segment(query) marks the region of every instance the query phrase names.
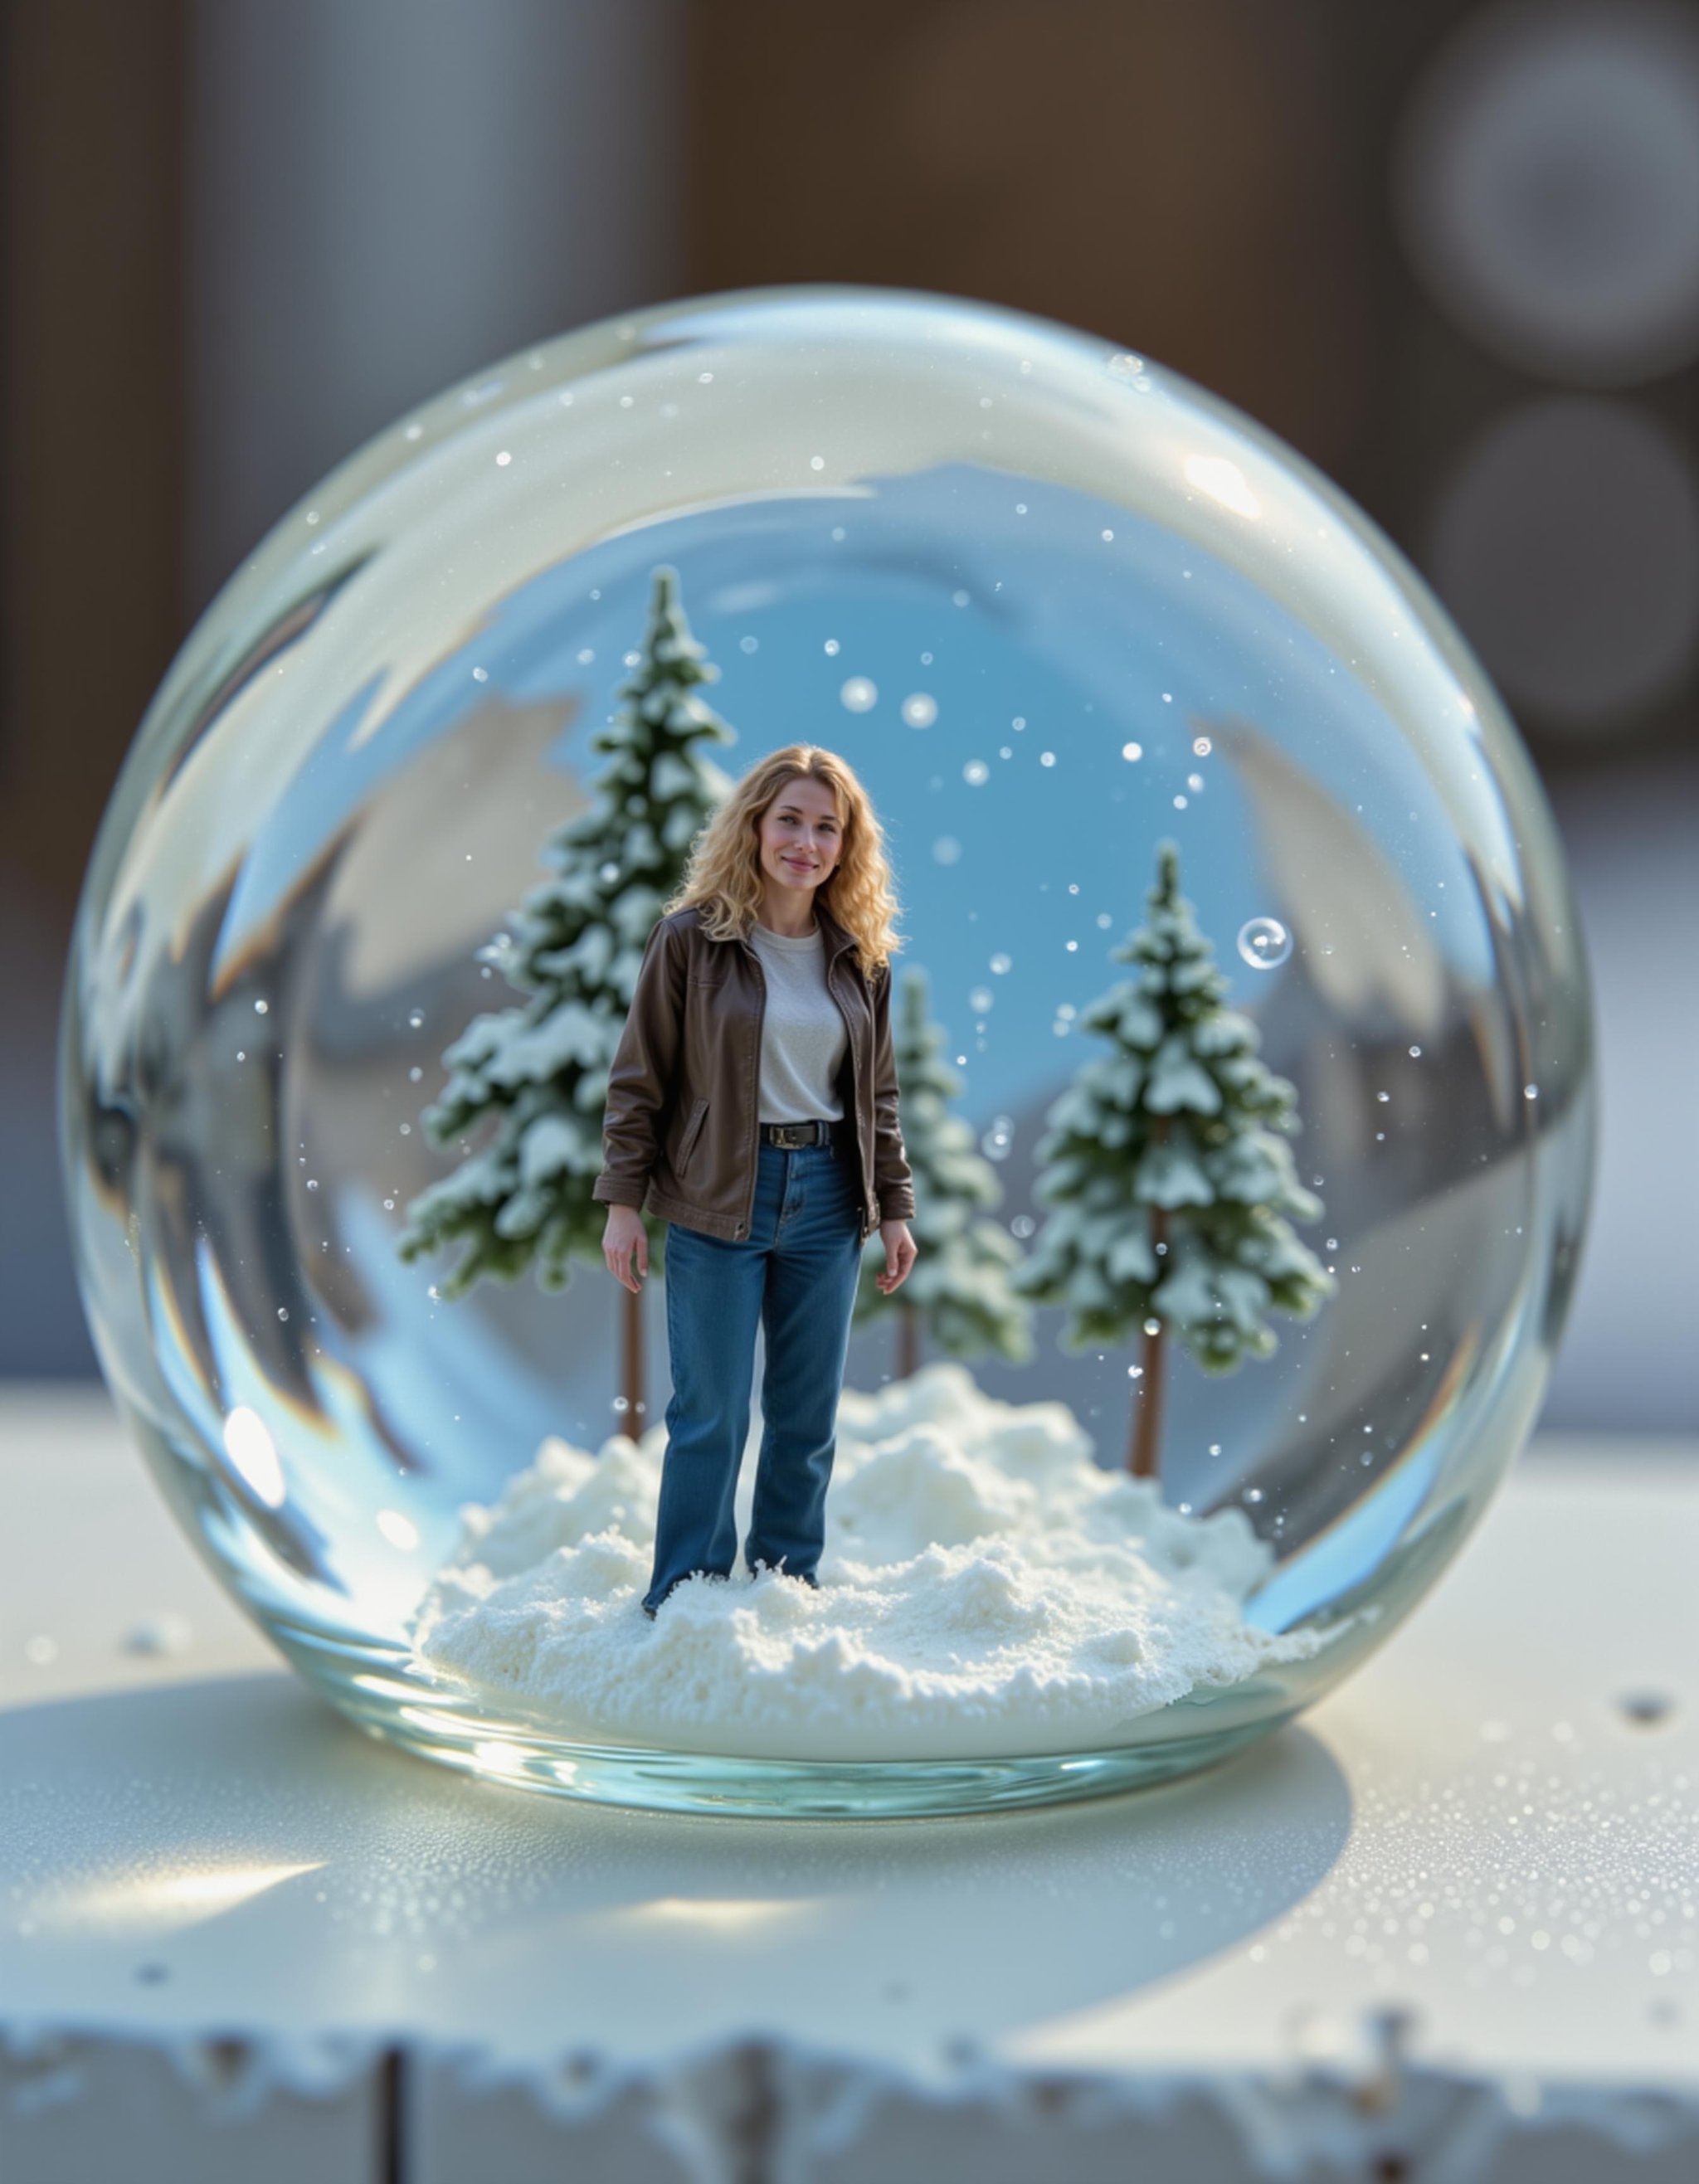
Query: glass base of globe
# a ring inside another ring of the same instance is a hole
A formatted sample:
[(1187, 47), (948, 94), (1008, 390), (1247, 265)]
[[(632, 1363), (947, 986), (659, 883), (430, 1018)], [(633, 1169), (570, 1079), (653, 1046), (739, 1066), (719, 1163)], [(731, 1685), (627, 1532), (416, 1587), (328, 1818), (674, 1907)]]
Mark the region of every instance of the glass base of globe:
[[(1246, 1720), (1245, 1712), (1276, 1699), (1268, 1686), (1175, 1703), (1152, 1715), (1147, 1742), (1074, 1752), (927, 1761), (782, 1760), (589, 1744), (554, 1736), (532, 1720), (482, 1712), (476, 1697), (420, 1677), (404, 1652), (327, 1644), (322, 1635), (279, 1629), (270, 1632), (294, 1667), (343, 1713), (372, 1736), (423, 1758), (496, 1782), (579, 1801), (660, 1811), (768, 1819), (902, 1819), (1007, 1811), (1117, 1794), (1206, 1769), (1281, 1726), (1301, 1708), (1290, 1705)], [(1231, 1718), (1205, 1727), (1212, 1708), (1232, 1698)]]

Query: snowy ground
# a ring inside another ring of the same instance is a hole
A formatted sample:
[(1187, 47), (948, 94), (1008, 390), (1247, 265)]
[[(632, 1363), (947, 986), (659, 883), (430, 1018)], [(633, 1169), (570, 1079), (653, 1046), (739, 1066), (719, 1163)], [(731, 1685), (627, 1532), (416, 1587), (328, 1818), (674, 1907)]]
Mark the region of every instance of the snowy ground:
[[(1134, 1719), (1201, 1686), (1236, 1683), (1269, 1663), (1311, 1658), (1346, 1628), (1275, 1635), (1245, 1623), (1241, 1605), (1272, 1565), (1272, 1552), (1237, 1507), (1199, 1519), (1164, 1507), (1156, 1486), (1095, 1465), (1090, 1439), (1061, 1401), (1009, 1405), (984, 1396), (961, 1365), (943, 1361), (874, 1395), (843, 1392), (820, 1590), (778, 1575), (689, 1580), (649, 1623), (638, 1605), (649, 1580), (666, 1428), (658, 1423), (638, 1445), (611, 1436), (599, 1456), (551, 1438), (492, 1507), (466, 1505), (456, 1550), (420, 1606), (413, 1638), (427, 1668), (546, 1712), (566, 1737), (750, 1756), (850, 1759), (984, 1757), (1082, 1749), (1117, 1741)], [(742, 1468), (739, 1532), (744, 1527), (760, 1426), (757, 1419)]]

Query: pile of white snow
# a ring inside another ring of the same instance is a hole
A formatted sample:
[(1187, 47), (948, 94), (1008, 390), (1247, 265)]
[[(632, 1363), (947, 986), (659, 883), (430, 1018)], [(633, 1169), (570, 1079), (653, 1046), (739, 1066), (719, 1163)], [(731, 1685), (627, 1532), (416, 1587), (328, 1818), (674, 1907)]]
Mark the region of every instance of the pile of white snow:
[[(427, 1669), (468, 1683), (495, 1704), (517, 1700), (576, 1740), (758, 1757), (850, 1760), (1008, 1756), (1095, 1747), (1121, 1739), (1133, 1719), (1200, 1687), (1238, 1683), (1268, 1663), (1312, 1658), (1346, 1628), (1274, 1635), (1246, 1623), (1241, 1604), (1273, 1567), (1273, 1552), (1236, 1507), (1197, 1519), (1166, 1507), (1156, 1484), (1095, 1465), (1090, 1439), (1061, 1401), (1013, 1406), (985, 1396), (961, 1364), (940, 1361), (874, 1395), (843, 1390), (819, 1591), (775, 1573), (688, 1580), (649, 1621), (638, 1604), (649, 1585), (666, 1427), (658, 1424), (638, 1444), (612, 1435), (598, 1456), (551, 1437), (492, 1507), (465, 1504), (457, 1546), (415, 1613), (412, 1641)], [(745, 1529), (760, 1429), (756, 1418), (739, 1478), (739, 1536)]]

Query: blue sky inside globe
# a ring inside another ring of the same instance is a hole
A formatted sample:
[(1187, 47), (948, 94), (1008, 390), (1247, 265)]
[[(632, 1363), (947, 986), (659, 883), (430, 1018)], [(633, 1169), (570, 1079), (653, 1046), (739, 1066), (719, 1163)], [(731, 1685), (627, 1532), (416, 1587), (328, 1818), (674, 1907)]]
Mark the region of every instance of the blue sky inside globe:
[[(1302, 899), (1284, 900), (1269, 874), (1234, 744), (1262, 738), (1305, 773), (1339, 834), (1373, 841), (1384, 880), (1406, 893), (1451, 979), (1489, 983), (1493, 959), (1479, 897), (1431, 781), (1373, 690), (1291, 610), (1193, 540), (1067, 488), (956, 464), (843, 493), (744, 499), (640, 525), (535, 573), (398, 698), (375, 670), (331, 718), (253, 838), (220, 936), (220, 956), (237, 954), (299, 879), (302, 865), (426, 745), (456, 733), (491, 699), (578, 702), (550, 760), (588, 788), (600, 763), (588, 738), (610, 712), (643, 627), (652, 568), (664, 560), (678, 569), (687, 613), (720, 675), (701, 694), (739, 737), (712, 756), (731, 775), (777, 744), (805, 738), (844, 752), (880, 809), (903, 911), (904, 961), (925, 964), (943, 1019), (966, 1033), (969, 990), (989, 983), (1002, 1034), (970, 1057), (971, 1100), (1005, 1103), (1031, 1086), (1060, 1006), (1082, 1006), (1113, 972), (1106, 951), (1139, 921), (1160, 838), (1180, 843), (1184, 881), (1245, 1010), (1261, 1012), (1282, 973), (1247, 964), (1234, 944), (1246, 921), (1271, 914), (1290, 927), (1295, 950), (1360, 946), (1361, 933), (1315, 930)], [(998, 953), (1021, 958), (1018, 979), (989, 972)], [(877, 692), (865, 710), (844, 703), (846, 684)], [(1466, 738), (1463, 720), (1435, 728)]]

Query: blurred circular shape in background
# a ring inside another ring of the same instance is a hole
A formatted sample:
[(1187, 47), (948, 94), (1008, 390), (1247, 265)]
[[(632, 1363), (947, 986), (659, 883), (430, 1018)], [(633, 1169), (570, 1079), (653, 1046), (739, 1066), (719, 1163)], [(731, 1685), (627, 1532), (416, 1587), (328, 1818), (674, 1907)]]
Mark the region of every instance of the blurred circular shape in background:
[(1436, 303), (1473, 340), (1517, 367), (1579, 386), (1626, 387), (1679, 368), (1699, 353), (1699, 25), (1691, 10), (1658, 0), (1612, 0), (1605, 7), (1512, 0), (1485, 11), (1445, 43), (1413, 92), (1396, 136), (1391, 170), (1395, 216), (1412, 266)]
[(1473, 442), (1440, 493), (1430, 525), (1426, 571), (1506, 694), (1553, 729), (1585, 732), (1616, 724), (1667, 698), (1691, 669), (1699, 628), (1699, 500), (1684, 452), (1659, 423), (1622, 403), (1565, 394), (1519, 404)]

